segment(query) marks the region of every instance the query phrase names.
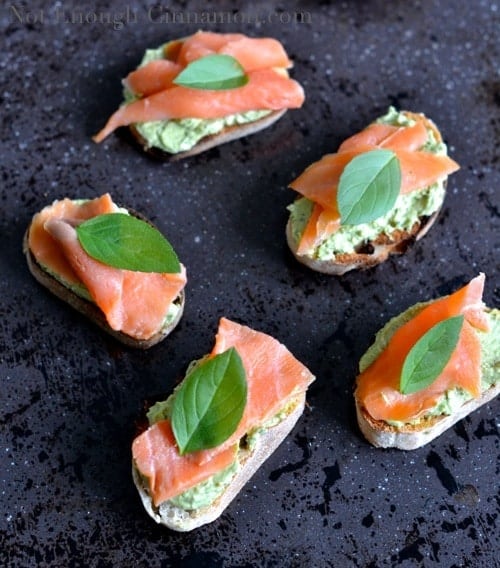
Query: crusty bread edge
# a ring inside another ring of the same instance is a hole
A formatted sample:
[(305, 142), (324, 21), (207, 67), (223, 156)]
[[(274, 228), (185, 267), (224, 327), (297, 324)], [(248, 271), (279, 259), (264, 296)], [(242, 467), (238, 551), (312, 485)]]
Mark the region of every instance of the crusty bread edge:
[[(29, 247), (29, 234), (30, 226), (23, 236), (23, 251), (26, 257), (29, 270), (35, 279), (57, 297), (86, 317), (103, 330), (126, 346), (142, 349), (147, 349), (155, 345), (167, 337), (178, 324), (183, 314), (186, 293), (182, 290), (175, 302), (179, 303), (180, 307), (174, 319), (153, 336), (147, 339), (136, 339), (119, 331), (113, 330), (108, 324), (102, 311), (92, 302), (80, 297), (47, 272), (37, 261)], [(150, 223), (141, 214), (129, 209), (129, 213)]]
[(158, 148), (149, 146), (146, 141), (137, 130), (134, 125), (128, 127), (135, 141), (141, 148), (145, 152), (156, 158), (171, 161), (175, 161), (195, 155), (205, 151), (209, 149), (258, 132), (270, 126), (281, 118), (288, 109), (283, 109), (274, 112), (260, 119), (244, 124), (225, 127), (221, 132), (203, 138), (192, 148), (186, 151), (173, 154), (164, 151)]
[(286, 228), (286, 237), (288, 246), (296, 259), (301, 263), (313, 270), (326, 274), (339, 276), (356, 269), (364, 270), (384, 262), (390, 255), (401, 254), (407, 251), (410, 246), (424, 236), (436, 220), (440, 212), (440, 208), (430, 216), (421, 218), (419, 223), (415, 224), (411, 231), (397, 231), (386, 238), (370, 241), (366, 244), (371, 246), (372, 252), (368, 253), (360, 252), (347, 253), (330, 259), (323, 260), (307, 254), (301, 255), (297, 254), (298, 245), (293, 236), (291, 219), (288, 220)]
[(144, 507), (148, 514), (157, 522), (173, 530), (183, 532), (190, 531), (203, 525), (214, 521), (219, 517), (248, 481), (264, 462), (278, 447), (291, 431), (302, 414), (305, 406), (306, 393), (302, 392), (294, 397), (296, 407), (278, 424), (268, 429), (259, 436), (253, 450), (240, 450), (240, 459), (241, 467), (224, 492), (217, 500), (208, 507), (198, 510), (187, 512), (167, 502), (155, 507), (149, 494), (147, 486), (134, 464), (132, 462), (132, 476)]
[(356, 413), (359, 427), (366, 439), (373, 445), (380, 448), (395, 448), (403, 450), (411, 450), (416, 449), (430, 442), (463, 418), (472, 412), (493, 399), (500, 393), (500, 382), (483, 392), (480, 398), (470, 400), (463, 404), (458, 411), (451, 415), (431, 417), (424, 424), (408, 425), (401, 427), (393, 426), (383, 421), (373, 419), (355, 398)]
[[(296, 259), (301, 263), (313, 270), (321, 273), (340, 276), (351, 270), (371, 268), (387, 260), (390, 255), (403, 254), (415, 242), (419, 240), (427, 233), (438, 217), (441, 206), (431, 215), (420, 218), (410, 231), (396, 231), (388, 237), (382, 235), (366, 244), (371, 246), (372, 252), (368, 253), (362, 252), (356, 252), (339, 255), (332, 259), (322, 260), (307, 254), (301, 255), (297, 254), (298, 245), (293, 236), (291, 218), (287, 221), (286, 232), (286, 238), (288, 246)], [(432, 120), (419, 113), (414, 113), (407, 111), (400, 111), (411, 119), (423, 121), (427, 129), (432, 130), (437, 142), (442, 142), (441, 133)]]

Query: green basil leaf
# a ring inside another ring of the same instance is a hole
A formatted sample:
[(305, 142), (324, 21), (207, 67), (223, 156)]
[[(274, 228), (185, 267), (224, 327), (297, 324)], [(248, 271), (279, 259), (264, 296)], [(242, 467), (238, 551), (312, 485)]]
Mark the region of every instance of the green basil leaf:
[(461, 315), (448, 318), (436, 324), (423, 335), (412, 348), (407, 355), (404, 362), (400, 379), (400, 391), (403, 395), (417, 392), (429, 386), (441, 373), (449, 361), (457, 345), (465, 316)]
[(337, 195), (338, 210), (341, 216), (341, 225), (349, 224), (354, 225), (371, 222), (383, 215), (393, 207), (400, 192), (401, 184), (401, 171), (399, 160), (393, 151), (382, 149), (376, 149), (359, 155), (352, 159), (343, 170), (339, 180)]
[(240, 357), (234, 347), (207, 360), (195, 368), (185, 379), (175, 394), (172, 411), (172, 428), (181, 455), (187, 453), (219, 446), (234, 433), (243, 415), (247, 397), (247, 389), (246, 374)]
[(236, 88), (245, 85), (248, 81), (248, 77), (239, 62), (233, 56), (222, 54), (214, 54), (205, 56), (195, 60), (187, 65), (185, 69), (179, 73), (173, 82), (178, 85), (195, 89), (212, 90), (223, 90)]
[(180, 265), (176, 254), (171, 245), (159, 231), (147, 223), (131, 215), (120, 213), (111, 213), (96, 216), (80, 224), (76, 229), (81, 246), (91, 257), (109, 266), (117, 268), (143, 272), (174, 273), (180, 272)]

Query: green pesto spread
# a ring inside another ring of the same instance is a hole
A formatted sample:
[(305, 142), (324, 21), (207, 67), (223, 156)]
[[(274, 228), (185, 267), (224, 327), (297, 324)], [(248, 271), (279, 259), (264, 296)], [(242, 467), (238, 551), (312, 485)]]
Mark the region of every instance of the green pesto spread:
[[(254, 449), (260, 437), (270, 428), (274, 427), (287, 417), (295, 407), (295, 402), (286, 405), (282, 410), (263, 424), (247, 433), (235, 456), (235, 460), (228, 467), (180, 494), (172, 498), (168, 502), (187, 511), (210, 506), (225, 490), (240, 469), (240, 459), (242, 452)], [(170, 419), (173, 403), (178, 386), (166, 400), (158, 402), (149, 408), (147, 415), (150, 426), (161, 420)], [(187, 369), (186, 376), (199, 364), (206, 358), (192, 362)]]
[[(489, 331), (485, 332), (477, 329), (475, 330), (479, 337), (481, 345), (481, 388), (483, 392), (487, 390), (498, 382), (500, 378), (500, 309), (487, 309), (486, 313), (489, 321)], [(387, 346), (396, 330), (417, 315), (429, 302), (416, 304), (392, 319), (376, 334), (375, 341), (361, 358), (359, 366), (361, 373), (373, 363)], [(460, 387), (447, 390), (441, 397), (434, 408), (430, 409), (425, 415), (408, 423), (414, 425), (430, 417), (444, 415), (450, 415), (456, 412), (463, 404), (472, 399), (471, 395)], [(387, 421), (394, 426), (401, 427), (405, 423), (396, 421)]]
[(237, 459), (226, 468), (210, 477), (210, 478), (198, 484), (177, 496), (170, 499), (170, 503), (184, 510), (193, 510), (208, 506), (222, 494), (239, 470), (241, 465)]
[[(161, 120), (134, 124), (135, 128), (146, 142), (148, 147), (154, 147), (173, 154), (190, 150), (202, 139), (208, 136), (218, 134), (227, 127), (237, 126), (256, 121), (270, 114), (272, 111), (258, 109), (240, 113), (232, 114), (222, 118), (212, 119), (189, 118), (174, 120)], [(147, 50), (139, 66), (143, 66), (152, 61), (164, 58), (164, 45), (156, 49)], [(125, 89), (124, 98), (126, 103), (135, 100), (133, 93)]]
[[(309, 253), (321, 260), (329, 260), (334, 259), (336, 255), (356, 252), (357, 248), (374, 239), (381, 234), (389, 235), (396, 230), (408, 231), (424, 216), (429, 216), (439, 209), (445, 197), (445, 190), (444, 181), (440, 181), (424, 189), (399, 195), (393, 208), (384, 215), (372, 222), (356, 225), (344, 225), (317, 246), (315, 250)], [(302, 197), (289, 206), (292, 237), (298, 243), (306, 226), (312, 211), (313, 203), (306, 198)], [(416, 122), (408, 118), (402, 113), (390, 106), (387, 113), (376, 122), (399, 126), (412, 126)], [(436, 142), (433, 132), (428, 130), (428, 140), (421, 149), (439, 155), (446, 155), (447, 149), (445, 144)]]
[(264, 423), (256, 428), (247, 433), (245, 443), (247, 448), (251, 451), (255, 448), (261, 436), (270, 428), (276, 426), (290, 414), (296, 406), (296, 402), (292, 401), (285, 406), (281, 411)]

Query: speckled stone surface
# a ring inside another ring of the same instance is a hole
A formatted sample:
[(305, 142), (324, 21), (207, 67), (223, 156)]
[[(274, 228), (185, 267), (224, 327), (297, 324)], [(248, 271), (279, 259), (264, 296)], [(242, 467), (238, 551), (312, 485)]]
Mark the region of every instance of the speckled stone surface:
[[(0, 88), (2, 133), (0, 204), (0, 346), (0, 565), (5, 566), (166, 566), (185, 567), (315, 566), (497, 567), (500, 532), (498, 400), (488, 404), (424, 448), (409, 453), (371, 448), (362, 438), (356, 424), (352, 395), (357, 362), (382, 323), (414, 302), (448, 293), (482, 270), (487, 274), (485, 301), (499, 306), (499, 268), (500, 5), (493, 0), (377, 1), (276, 3), (188, 2), (166, 3), (128, 1), (128, 16), (120, 2), (72, 3), (4, 2), (1, 8)], [(310, 406), (293, 432), (250, 482), (219, 520), (190, 534), (178, 534), (159, 527), (144, 513), (130, 476), (130, 445), (146, 401), (169, 392), (190, 361), (210, 350), (218, 320), (224, 314), (277, 337), (318, 376), (308, 395)], [(295, 263), (284, 240), (287, 206), (294, 197), (286, 185), (311, 162), (331, 151), (345, 138), (385, 111), (389, 104), (425, 113), (438, 123), (461, 170), (451, 178), (442, 216), (426, 238), (406, 254), (370, 271), (337, 278), (318, 275)], [(147, 159), (117, 134), (98, 147), (90, 139), (120, 102), (120, 79), (138, 63), (144, 49), (201, 28), (274, 36), (283, 41), (295, 63), (292, 75), (306, 87), (307, 103), (265, 132), (180, 163), (164, 164)], [(56, 198), (96, 196), (105, 192), (151, 218), (170, 239), (188, 270), (187, 304), (183, 321), (168, 340), (144, 353), (122, 347), (39, 286), (29, 274), (21, 249), (22, 237), (33, 213)], [(193, 23), (194, 15), (212, 18), (215, 10), (224, 23)], [(235, 19), (258, 16), (262, 23), (228, 23), (231, 13)], [(307, 23), (293, 23), (295, 9), (301, 11)]]

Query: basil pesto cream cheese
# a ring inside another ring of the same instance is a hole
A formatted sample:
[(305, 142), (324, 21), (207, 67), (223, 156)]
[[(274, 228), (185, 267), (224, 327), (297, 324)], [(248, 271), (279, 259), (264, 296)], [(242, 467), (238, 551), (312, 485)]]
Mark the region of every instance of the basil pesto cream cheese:
[[(208, 136), (217, 134), (228, 127), (237, 126), (256, 121), (270, 114), (271, 110), (255, 110), (229, 115), (223, 118), (211, 119), (189, 118), (174, 120), (160, 120), (134, 124), (137, 131), (147, 143), (148, 147), (154, 147), (173, 154), (190, 150), (202, 139)], [(147, 50), (139, 66), (143, 66), (152, 61), (164, 58), (164, 45), (156, 49)], [(133, 101), (136, 97), (126, 88), (124, 94), (125, 103)]]
[[(312, 254), (320, 260), (334, 259), (337, 254), (353, 253), (358, 247), (382, 234), (389, 235), (396, 230), (409, 231), (419, 221), (420, 217), (429, 216), (439, 209), (445, 197), (445, 182), (441, 181), (421, 190), (399, 195), (393, 208), (384, 215), (371, 222), (357, 225), (344, 225), (320, 244)], [(306, 198), (300, 198), (288, 207), (293, 239), (298, 243), (306, 226), (312, 211), (313, 203)], [(391, 107), (385, 115), (376, 122), (398, 126), (411, 126), (416, 123), (402, 113)], [(444, 143), (436, 141), (433, 132), (428, 130), (428, 140), (422, 149), (437, 155), (447, 155), (447, 149)]]
[[(481, 391), (486, 391), (500, 380), (500, 310), (496, 309), (486, 310), (490, 330), (486, 332), (476, 329), (481, 345)], [(361, 373), (374, 362), (386, 347), (396, 330), (417, 315), (429, 302), (416, 304), (392, 319), (376, 334), (375, 341), (362, 357), (358, 365)], [(427, 418), (442, 415), (450, 415), (456, 412), (463, 404), (472, 399), (471, 395), (462, 388), (457, 387), (446, 391), (440, 398), (434, 408), (427, 411), (425, 415), (408, 423), (415, 426)], [(388, 421), (392, 426), (401, 427), (406, 423), (395, 421)]]

